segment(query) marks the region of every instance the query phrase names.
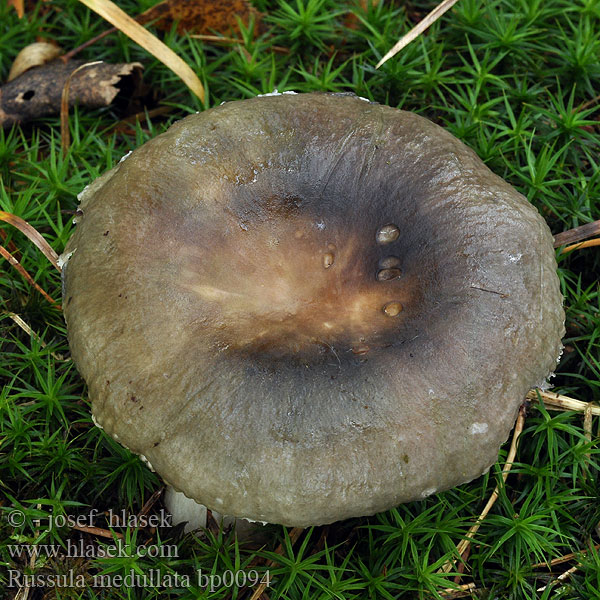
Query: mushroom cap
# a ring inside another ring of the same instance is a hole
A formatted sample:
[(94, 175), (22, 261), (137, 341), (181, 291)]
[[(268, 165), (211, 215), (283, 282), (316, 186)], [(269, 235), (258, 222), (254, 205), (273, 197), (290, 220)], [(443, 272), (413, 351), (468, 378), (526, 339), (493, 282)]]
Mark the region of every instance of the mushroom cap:
[(381, 511), (473, 479), (493, 465), (528, 389), (545, 381), (560, 355), (564, 316), (551, 234), (545, 222), (523, 196), (491, 171), (469, 148), (437, 125), (414, 114), (339, 94), (285, 94), (232, 102), (183, 119), (133, 153), (81, 193), (81, 217), (65, 251), (64, 308), (72, 356), (89, 389), (95, 420), (131, 451), (142, 454), (170, 485), (220, 513), (293, 526), (308, 526)]

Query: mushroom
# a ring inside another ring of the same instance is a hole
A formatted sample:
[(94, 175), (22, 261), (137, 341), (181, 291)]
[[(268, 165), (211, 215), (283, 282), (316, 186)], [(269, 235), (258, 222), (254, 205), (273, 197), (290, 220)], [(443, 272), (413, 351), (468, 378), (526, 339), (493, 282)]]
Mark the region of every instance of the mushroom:
[(522, 195), (487, 168), (476, 154), (445, 130), (422, 117), (345, 94), (278, 94), (227, 103), (184, 119), (138, 149), (82, 192), (78, 225), (65, 250), (64, 307), (72, 356), (88, 387), (95, 419), (110, 435), (146, 460), (176, 490), (225, 515), (301, 527), (379, 512), (477, 478), (494, 463), (528, 389), (545, 382), (560, 356), (564, 317), (551, 235), (546, 223)]

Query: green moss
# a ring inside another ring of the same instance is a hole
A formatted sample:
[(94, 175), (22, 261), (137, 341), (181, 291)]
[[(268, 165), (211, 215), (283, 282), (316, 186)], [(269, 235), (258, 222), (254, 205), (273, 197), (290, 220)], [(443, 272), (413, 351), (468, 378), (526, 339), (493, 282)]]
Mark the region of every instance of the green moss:
[[(243, 47), (212, 45), (170, 31), (163, 40), (197, 70), (207, 89), (206, 107), (274, 90), (351, 91), (363, 97), (423, 114), (446, 128), (470, 145), (496, 173), (518, 188), (540, 210), (555, 233), (600, 218), (599, 117), (600, 61), (600, 10), (595, 0), (499, 0), (486, 3), (462, 0), (423, 35), (377, 71), (374, 64), (435, 3), (379, 3), (364, 10), (357, 4), (327, 0), (256, 0), (256, 7), (266, 15), (256, 35), (250, 27), (242, 32)], [(69, 360), (63, 318), (4, 261), (0, 277), (0, 381), (0, 488), (3, 495), (0, 534), (0, 586), (9, 586), (8, 568), (22, 569), (29, 559), (12, 557), (7, 544), (31, 542), (64, 544), (80, 535), (70, 527), (44, 529), (33, 521), (54, 515), (88, 513), (91, 508), (139, 511), (161, 482), (145, 465), (91, 423), (84, 385)], [(89, 577), (99, 573), (126, 574), (132, 569), (194, 575), (198, 569), (218, 574), (230, 569), (251, 570), (254, 559), (277, 559), (270, 571), (269, 598), (389, 598), (438, 597), (442, 589), (451, 586), (455, 574), (439, 572), (484, 505), (500, 477), (501, 461), (488, 475), (453, 490), (378, 515), (308, 532), (293, 545), (283, 528), (269, 527), (270, 542), (260, 551), (240, 547), (231, 536), (216, 532), (201, 540), (172, 529), (126, 532), (128, 543), (177, 543), (178, 558), (128, 555), (84, 560), (38, 558), (34, 573), (58, 573), (81, 568)], [(473, 582), (491, 598), (582, 598), (597, 595), (598, 553), (594, 550), (581, 559), (578, 570), (548, 593), (535, 592), (548, 582), (548, 571), (532, 565), (598, 543), (596, 527), (600, 520), (597, 436), (584, 437), (580, 415), (547, 412), (542, 408), (530, 410), (513, 471), (492, 510), (476, 534), (462, 582)], [(128, 152), (184, 115), (205, 108), (169, 70), (121, 34), (113, 34), (82, 52), (80, 58), (115, 62), (139, 60), (145, 66), (144, 78), (161, 104), (172, 109), (166, 118), (143, 119), (138, 126), (114, 128), (124, 112), (116, 107), (94, 110), (75, 108), (70, 115), (72, 146), (64, 157), (61, 151), (59, 118), (55, 117), (0, 133), (0, 208), (29, 220), (60, 253), (71, 232), (78, 191)], [(597, 277), (600, 261), (597, 249), (591, 248), (557, 256), (567, 315), (566, 348), (554, 381), (560, 391), (584, 400), (600, 399), (600, 306)], [(20, 20), (6, 2), (0, 2), (0, 79), (4, 81), (17, 51), (42, 36), (70, 50), (106, 29), (108, 25), (77, 2), (39, 3)], [(242, 594), (221, 584), (211, 595), (198, 588), (145, 589), (50, 589), (56, 598), (240, 598)], [(3, 225), (8, 240), (18, 246), (22, 265), (50, 295), (60, 299), (60, 277), (36, 248), (15, 230)], [(14, 529), (7, 519), (14, 507), (24, 510), (25, 524)], [(134, 15), (152, 3), (124, 0), (118, 5)], [(40, 337), (28, 336), (5, 312), (17, 313)], [(290, 47), (291, 53), (272, 52), (273, 44)], [(283, 557), (272, 554), (279, 541), (283, 542)], [(8, 587), (4, 596), (12, 597), (17, 590)], [(561, 564), (555, 574), (576, 564)]]

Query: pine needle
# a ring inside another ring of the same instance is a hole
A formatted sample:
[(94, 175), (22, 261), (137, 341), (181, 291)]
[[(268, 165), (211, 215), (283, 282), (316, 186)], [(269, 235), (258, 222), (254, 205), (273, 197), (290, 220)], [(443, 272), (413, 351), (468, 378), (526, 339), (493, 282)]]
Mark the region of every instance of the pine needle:
[(437, 20), (455, 4), (459, 0), (444, 0), (421, 21), (397, 42), (376, 65), (377, 69), (394, 56), (407, 45), (414, 40)]

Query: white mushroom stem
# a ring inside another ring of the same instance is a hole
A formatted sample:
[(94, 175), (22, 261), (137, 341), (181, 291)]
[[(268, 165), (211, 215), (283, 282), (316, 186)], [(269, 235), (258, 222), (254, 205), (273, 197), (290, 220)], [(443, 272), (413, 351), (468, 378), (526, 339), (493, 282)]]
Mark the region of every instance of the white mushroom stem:
[(176, 492), (171, 486), (167, 486), (164, 495), (164, 502), (167, 509), (172, 518), (172, 524), (176, 525), (183, 522), (187, 522), (185, 529), (186, 533), (193, 530), (206, 527), (207, 517), (207, 508), (203, 505), (197, 503), (180, 492)]
[[(187, 532), (207, 527), (207, 507), (184, 495), (183, 493), (175, 491), (173, 487), (167, 486), (164, 496), (165, 505), (169, 513), (172, 517), (172, 524), (176, 525), (180, 523), (187, 522), (183, 531)], [(234, 526), (238, 539), (247, 539), (259, 524), (240, 518), (224, 515), (212, 510), (212, 515), (218, 523), (221, 522), (223, 527)]]

